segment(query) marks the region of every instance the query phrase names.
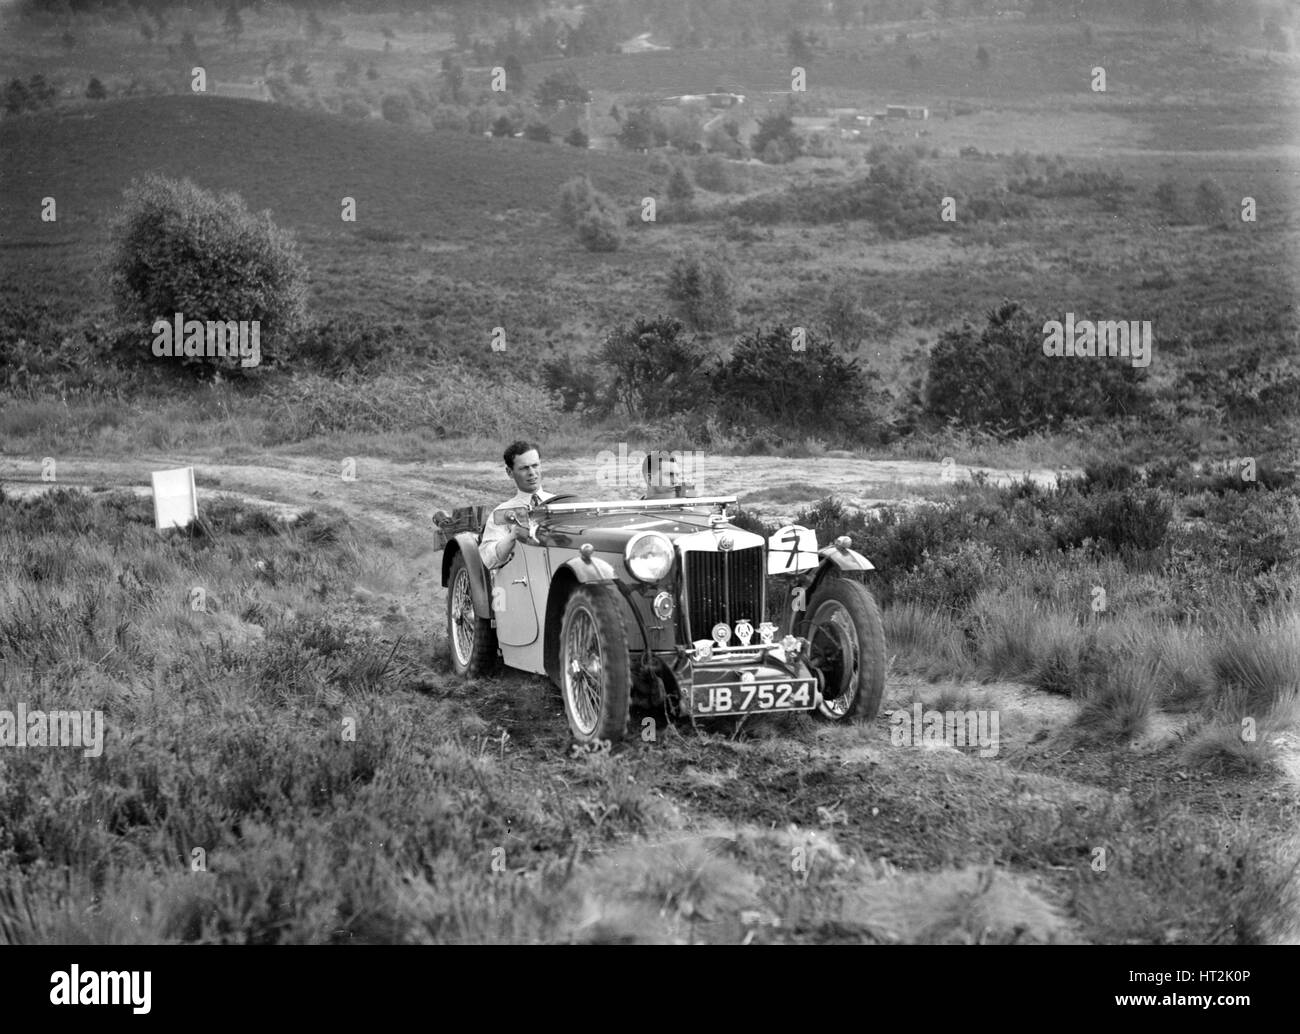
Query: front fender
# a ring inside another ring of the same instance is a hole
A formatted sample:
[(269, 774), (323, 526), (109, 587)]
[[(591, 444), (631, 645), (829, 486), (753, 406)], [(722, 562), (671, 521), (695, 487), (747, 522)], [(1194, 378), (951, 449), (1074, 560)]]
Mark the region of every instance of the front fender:
[(444, 588), (448, 585), (452, 563), (457, 555), (463, 556), (469, 573), (472, 599), (476, 616), (482, 619), (491, 619), (490, 588), (488, 573), (479, 554), (476, 536), (469, 532), (462, 532), (455, 535), (451, 542), (444, 548), (441, 569), (441, 583)]
[(588, 558), (577, 556), (566, 562), (563, 566), (572, 571), (580, 584), (592, 584), (612, 582), (617, 581), (615, 569), (607, 562), (595, 556)]
[(823, 567), (828, 560), (842, 571), (870, 571), (875, 569), (873, 564), (862, 554), (850, 548), (831, 545), (819, 550), (819, 554), (823, 559)]
[[(806, 621), (808, 604), (824, 578), (848, 575), (860, 577), (865, 572), (875, 570), (874, 565), (863, 555), (849, 548), (842, 548), (832, 545), (819, 550), (821, 561), (818, 567), (795, 580), (791, 596), (783, 601), (779, 623), (780, 635), (791, 634)], [(797, 592), (800, 604), (795, 604), (794, 597)]]

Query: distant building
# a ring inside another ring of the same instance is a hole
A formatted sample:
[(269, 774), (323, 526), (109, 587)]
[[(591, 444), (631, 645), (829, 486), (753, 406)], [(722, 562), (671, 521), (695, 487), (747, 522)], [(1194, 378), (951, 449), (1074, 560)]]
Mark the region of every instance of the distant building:
[(241, 99), (247, 99), (268, 102), (273, 100), (271, 93), (264, 80), (259, 79), (251, 82), (232, 82), (218, 83), (208, 82), (207, 87), (207, 93), (216, 96)]
[(653, 43), (650, 38), (653, 33), (647, 32), (618, 44), (617, 48), (620, 54), (629, 54), (669, 50), (670, 46)]
[(922, 106), (896, 105), (886, 105), (885, 117), (892, 118), (924, 120), (930, 117), (929, 108)]

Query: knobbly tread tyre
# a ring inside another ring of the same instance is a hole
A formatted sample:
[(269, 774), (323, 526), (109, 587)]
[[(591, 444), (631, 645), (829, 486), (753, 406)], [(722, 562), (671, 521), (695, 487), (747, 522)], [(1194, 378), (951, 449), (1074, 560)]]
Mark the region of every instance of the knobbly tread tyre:
[[(623, 599), (612, 585), (603, 584), (577, 586), (565, 602), (560, 631), (560, 688), (566, 719), (575, 742), (583, 745), (606, 740), (615, 744), (624, 738), (630, 710), (631, 667), (623, 616)], [(594, 730), (583, 730), (575, 716), (566, 684), (569, 674), (570, 630), (579, 613), (584, 611), (591, 616), (599, 643), (601, 655), (603, 691)]]
[(879, 711), (885, 680), (885, 649), (883, 627), (878, 607), (870, 591), (861, 582), (841, 577), (832, 577), (819, 586), (807, 608), (807, 619), (801, 627), (802, 634), (811, 638), (813, 619), (822, 605), (828, 601), (838, 602), (848, 614), (856, 630), (860, 650), (857, 693), (843, 716), (834, 717), (817, 712), (823, 718), (838, 721), (866, 721), (875, 717)]
[[(456, 592), (458, 579), (466, 578), (466, 590), (472, 575), (464, 558), (459, 552), (453, 559), (448, 582), (447, 611), (447, 626), (448, 646), (452, 671), (461, 677), (477, 677), (490, 673), (495, 666), (497, 647), (495, 631), (489, 619), (474, 617), (474, 641), (467, 659), (463, 665), (458, 655), (453, 614), (453, 599)], [(469, 602), (472, 607), (472, 595)]]

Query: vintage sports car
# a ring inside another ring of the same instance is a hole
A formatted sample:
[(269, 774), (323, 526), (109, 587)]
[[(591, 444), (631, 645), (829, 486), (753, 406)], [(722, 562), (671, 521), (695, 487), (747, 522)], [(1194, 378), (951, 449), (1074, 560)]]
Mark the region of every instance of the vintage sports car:
[[(435, 515), (443, 541), (442, 584), (448, 589), (447, 627), (452, 669), (464, 677), (485, 674), (499, 659), (514, 669), (545, 675), (559, 687), (572, 736), (581, 745), (622, 739), (632, 706), (678, 718), (700, 719), (784, 711), (812, 711), (830, 720), (867, 719), (877, 714), (884, 682), (885, 652), (880, 614), (864, 580), (874, 567), (844, 536), (820, 549), (810, 528), (783, 526), (769, 539), (731, 524), (728, 513), (735, 496), (594, 502), (560, 494), (534, 509), (495, 511), (478, 505)], [(484, 569), (477, 547), (484, 519), (527, 524), (531, 535), (495, 573)]]

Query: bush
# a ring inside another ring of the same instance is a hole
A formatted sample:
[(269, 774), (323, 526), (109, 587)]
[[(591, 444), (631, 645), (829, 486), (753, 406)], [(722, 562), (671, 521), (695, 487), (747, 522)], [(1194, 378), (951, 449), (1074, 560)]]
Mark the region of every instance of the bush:
[(1197, 185), (1194, 204), (1197, 216), (1205, 225), (1217, 226), (1226, 222), (1226, 213), (1228, 209), (1227, 197), (1221, 187), (1211, 179), (1204, 179)]
[(612, 201), (602, 195), (597, 195), (593, 202), (580, 216), (577, 223), (577, 231), (579, 239), (587, 250), (594, 252), (614, 252), (620, 247), (622, 240), (623, 219)]
[(403, 324), (383, 325), (377, 324), (372, 320), (350, 314), (331, 318), (307, 327), (299, 333), (293, 352), (294, 363), (303, 362), (325, 373), (338, 374), (353, 368), (365, 368), (392, 352), (405, 350), (410, 343), (400, 340), (410, 335)]
[(728, 193), (735, 189), (731, 173), (726, 161), (715, 155), (710, 155), (699, 158), (695, 164), (695, 183), (701, 188), (717, 193)]
[(607, 334), (597, 358), (613, 372), (612, 392), (626, 407), (630, 416), (652, 418), (690, 410), (701, 402), (700, 369), (707, 356), (693, 341), (682, 338), (683, 324), (671, 316), (661, 315), (652, 319), (637, 317), (631, 323), (617, 327)]
[(564, 225), (571, 228), (576, 228), (579, 218), (590, 207), (593, 198), (597, 193), (590, 180), (585, 175), (569, 180), (561, 186), (558, 216)]
[(101, 100), (107, 98), (107, 91), (103, 83), (96, 77), (92, 77), (89, 82), (84, 95), (89, 99)]
[(587, 134), (580, 128), (574, 127), (564, 138), (565, 143), (577, 148), (585, 149), (589, 147), (589, 139)]
[(822, 433), (859, 441), (880, 437), (879, 409), (883, 408), (881, 397), (871, 388), (867, 375), (855, 359), (846, 359), (810, 329), (805, 329), (802, 351), (795, 351), (791, 328), (780, 325), (743, 336), (714, 376), (715, 405), (738, 423), (753, 427), (772, 426), (783, 429), (801, 429), (801, 434)]
[(686, 169), (681, 166), (676, 166), (673, 170), (668, 182), (667, 190), (669, 199), (675, 202), (681, 202), (688, 203), (693, 200), (695, 193), (695, 188)]
[(1159, 548), (1164, 542), (1172, 514), (1171, 504), (1152, 490), (1104, 491), (1072, 499), (1054, 530), (1061, 548), (1077, 547), (1090, 540), (1101, 548), (1118, 552), (1133, 550), (1144, 552)]
[(1122, 358), (1048, 356), (1043, 354), (1043, 321), (1033, 318), (1016, 303), (1008, 303), (988, 315), (986, 328), (977, 333), (969, 324), (943, 333), (929, 356), (924, 402), (925, 411), (933, 419), (1015, 436), (1057, 426), (1068, 417), (1116, 417), (1139, 409), (1144, 400), (1134, 368)]
[(570, 354), (559, 358), (545, 361), (542, 366), (542, 380), (545, 387), (559, 397), (562, 412), (579, 412), (596, 417), (608, 416), (616, 400), (612, 385), (607, 383), (600, 375), (597, 366), (586, 360), (576, 361)]
[[(126, 321), (150, 326), (155, 320), (182, 313), (186, 320), (260, 320), (262, 360), (274, 359), (277, 347), (284, 347), (305, 317), (306, 270), (291, 234), (273, 225), (268, 212), (253, 216), (237, 194), (215, 195), (186, 180), (176, 181), (152, 173), (126, 190), (123, 215), (112, 229), (113, 253), (110, 281), (118, 313)], [(186, 364), (224, 361), (185, 357)], [(239, 359), (226, 359), (228, 366), (238, 369)]]
[(679, 255), (673, 262), (668, 273), (668, 297), (677, 304), (680, 315), (692, 328), (703, 331), (719, 330), (732, 326), (736, 317), (735, 287), (729, 270), (729, 262), (726, 254), (689, 251)]
[(508, 138), (513, 136), (515, 131), (515, 127), (513, 122), (508, 115), (500, 115), (491, 125), (491, 133), (493, 137), (502, 138)]
[(525, 126), (524, 133), (525, 139), (536, 142), (546, 143), (550, 143), (552, 138), (552, 134), (549, 126), (544, 123), (538, 122), (533, 122)]
[(381, 113), (384, 120), (400, 125), (408, 125), (413, 121), (414, 113), (412, 99), (406, 94), (389, 93), (384, 96), (381, 103)]

